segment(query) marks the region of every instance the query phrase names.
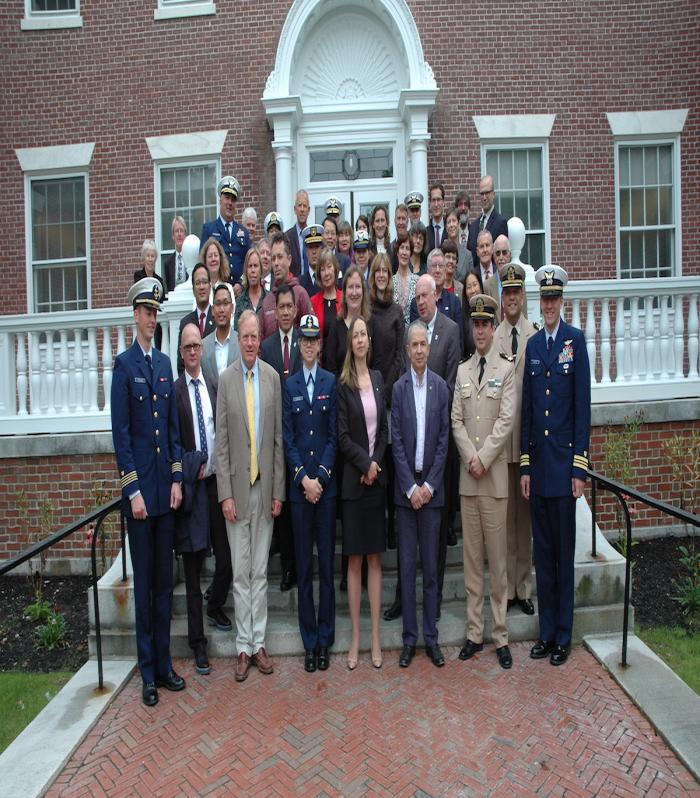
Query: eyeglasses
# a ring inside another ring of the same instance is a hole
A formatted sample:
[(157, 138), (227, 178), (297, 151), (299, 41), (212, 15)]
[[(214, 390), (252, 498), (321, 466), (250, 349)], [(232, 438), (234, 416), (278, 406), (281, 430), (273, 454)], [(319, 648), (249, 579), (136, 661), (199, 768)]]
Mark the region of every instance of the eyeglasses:
[(224, 307), (231, 306), (232, 302), (229, 300), (222, 300), (220, 301), (216, 301), (214, 304), (215, 307)]
[(207, 286), (211, 284), (209, 280), (200, 279), (195, 281), (194, 285), (197, 287)]
[(479, 191), (480, 196), (482, 196), (482, 197), (490, 195), (494, 191), (492, 188), (491, 190), (483, 191)]
[(510, 251), (506, 250), (495, 250), (495, 255), (502, 255), (507, 256), (505, 255), (510, 255)]
[(201, 349), (202, 345), (199, 343), (194, 343), (190, 344), (184, 345), (183, 346), (182, 348), (186, 351), (191, 352), (197, 352)]

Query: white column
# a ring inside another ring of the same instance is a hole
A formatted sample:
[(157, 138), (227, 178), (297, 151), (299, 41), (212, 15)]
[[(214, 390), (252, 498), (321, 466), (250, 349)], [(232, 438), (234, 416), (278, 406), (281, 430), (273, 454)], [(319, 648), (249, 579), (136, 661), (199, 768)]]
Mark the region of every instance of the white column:
[(292, 181), (292, 148), (291, 143), (279, 143), (275, 141), (272, 145), (275, 161), (276, 183), (276, 208), (282, 215), (286, 226), (290, 226), (293, 218), (293, 210), (295, 195), (295, 188)]
[(421, 221), (427, 225), (429, 221), (429, 198), (428, 185), (427, 152), (428, 142), (430, 138), (429, 133), (424, 135), (414, 136), (410, 137), (411, 169), (410, 186), (409, 191), (420, 191), (424, 197), (424, 201), (421, 210)]
[(299, 96), (272, 96), (267, 91), (262, 100), (270, 126), (274, 133), (272, 147), (275, 159), (276, 175), (276, 210), (282, 215), (286, 226), (290, 226), (293, 217), (294, 194), (299, 187), (295, 185), (293, 159), (298, 126), (302, 117), (301, 101)]

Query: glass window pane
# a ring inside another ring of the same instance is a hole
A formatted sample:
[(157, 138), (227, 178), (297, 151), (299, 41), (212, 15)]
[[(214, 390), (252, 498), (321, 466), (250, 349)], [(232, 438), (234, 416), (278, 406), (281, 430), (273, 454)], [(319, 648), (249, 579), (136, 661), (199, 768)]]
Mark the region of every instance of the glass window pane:
[(658, 252), (658, 234), (655, 230), (644, 233), (644, 261), (645, 273), (647, 277), (657, 276), (659, 263)]
[(514, 187), (522, 189), (530, 187), (528, 183), (528, 152), (525, 150), (514, 150)]
[(498, 168), (498, 153), (492, 150), (488, 150), (486, 154), (486, 173), (493, 175), (497, 174)]
[(631, 215), (631, 202), (630, 191), (627, 189), (621, 189), (619, 193), (620, 195), (620, 223), (622, 227), (627, 227), (630, 225)]
[(542, 150), (539, 148), (528, 150), (529, 176), (529, 184), (531, 189), (543, 189), (542, 163)]
[(658, 165), (657, 163), (658, 147), (644, 147), (644, 182), (646, 186), (658, 184)]
[(645, 224), (650, 225), (658, 225), (658, 189), (655, 187), (646, 189), (645, 195), (646, 213)]
[(620, 240), (620, 252), (621, 264), (620, 262), (621, 278), (629, 277), (631, 249), (630, 234), (628, 233), (621, 233)]
[(619, 147), (619, 158), (620, 164), (619, 166), (620, 182), (621, 187), (625, 187), (629, 186), (630, 176), (630, 166), (629, 162), (630, 152), (630, 147)]
[(643, 237), (645, 235), (641, 232), (631, 232), (630, 237), (631, 250), (630, 257), (630, 263), (632, 268), (644, 268)]
[(499, 159), (499, 168), (497, 178), (499, 188), (505, 190), (509, 190), (514, 187), (513, 178), (513, 162), (512, 155), (509, 151), (508, 153), (501, 153)]
[(528, 263), (536, 269), (545, 264), (545, 239), (544, 234), (528, 234), (526, 238), (526, 245), (528, 249), (528, 259), (523, 261)]
[(670, 277), (674, 275), (674, 230), (662, 230), (658, 232), (659, 270), (659, 277)]
[(514, 193), (515, 216), (518, 216), (523, 222), (527, 230), (532, 226), (530, 222), (528, 203), (528, 192), (518, 191)]
[(176, 172), (175, 191), (175, 199), (177, 207), (185, 207), (190, 204), (189, 201), (189, 170), (179, 170)]
[(631, 196), (632, 226), (642, 226), (644, 223), (644, 193), (643, 189), (634, 188), (630, 190)]
[(672, 145), (659, 146), (659, 183), (666, 185), (671, 185), (673, 182), (673, 149)]
[(640, 147), (630, 148), (630, 185), (637, 186), (643, 185), (643, 149)]
[(544, 211), (543, 194), (540, 192), (535, 192), (530, 194), (530, 215), (529, 226), (534, 229), (544, 229)]
[(672, 187), (661, 187), (659, 190), (659, 195), (658, 199), (659, 205), (659, 224), (674, 224), (673, 211), (673, 204)]
[(166, 255), (173, 251), (173, 245), (171, 237), (171, 224), (174, 216), (179, 215), (184, 217), (188, 233), (200, 235), (204, 222), (213, 218), (218, 214), (218, 199), (216, 195), (216, 165), (211, 163), (197, 165), (169, 167), (159, 170), (160, 180), (160, 199), (161, 241), (157, 242), (162, 254)]
[(507, 219), (515, 215), (515, 208), (514, 197), (512, 193), (501, 195), (497, 198), (497, 203), (500, 213)]

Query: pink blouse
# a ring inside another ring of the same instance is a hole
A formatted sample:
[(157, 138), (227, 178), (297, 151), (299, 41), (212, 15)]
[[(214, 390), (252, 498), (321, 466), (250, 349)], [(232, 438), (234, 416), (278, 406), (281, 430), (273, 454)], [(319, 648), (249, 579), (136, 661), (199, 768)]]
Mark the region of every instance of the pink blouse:
[(376, 441), (377, 423), (377, 407), (374, 395), (374, 389), (371, 383), (367, 389), (360, 389), (359, 393), (363, 407), (369, 444), (369, 452), (370, 457), (373, 455)]

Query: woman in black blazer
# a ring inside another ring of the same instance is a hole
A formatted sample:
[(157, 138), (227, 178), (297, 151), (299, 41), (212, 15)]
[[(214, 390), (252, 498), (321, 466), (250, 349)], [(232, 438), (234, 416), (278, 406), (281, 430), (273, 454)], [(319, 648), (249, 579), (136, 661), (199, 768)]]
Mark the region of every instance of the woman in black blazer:
[(360, 641), (359, 623), (362, 561), (366, 556), (368, 567), (368, 594), (370, 606), (372, 632), (371, 657), (374, 668), (381, 668), (382, 658), (379, 627), (381, 604), (381, 554), (385, 549), (384, 541), (385, 535), (386, 475), (383, 469), (388, 433), (388, 425), (383, 380), (380, 372), (368, 368), (371, 346), (367, 324), (361, 316), (354, 319), (349, 328), (346, 354), (337, 391), (338, 447), (344, 458), (341, 492), (343, 520), (343, 553), (348, 556), (348, 597), (352, 627), (352, 638), (347, 660), (350, 671), (357, 666)]

